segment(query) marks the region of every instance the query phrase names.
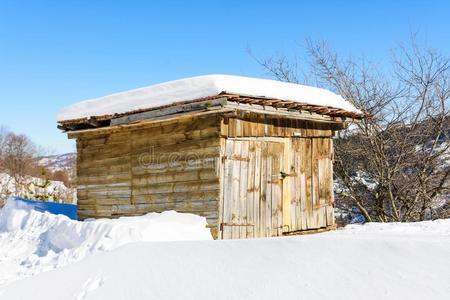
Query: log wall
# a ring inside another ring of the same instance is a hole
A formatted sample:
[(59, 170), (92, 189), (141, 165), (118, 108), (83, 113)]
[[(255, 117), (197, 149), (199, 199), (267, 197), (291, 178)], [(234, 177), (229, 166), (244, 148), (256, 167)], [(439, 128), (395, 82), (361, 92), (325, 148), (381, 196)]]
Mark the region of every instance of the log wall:
[(178, 120), (134, 128), (130, 127), (103, 133), (97, 132), (87, 133), (77, 136), (77, 170), (79, 218), (129, 216), (168, 210), (198, 214), (207, 218), (209, 226), (216, 231), (218, 220), (219, 180), (217, 166), (220, 150), (220, 121), (218, 116), (209, 116), (202, 118), (183, 118)]
[[(199, 116), (185, 116), (157, 122), (133, 124), (129, 126), (115, 126), (110, 128), (70, 133), (77, 141), (77, 170), (79, 219), (106, 217), (110, 218), (173, 210), (192, 213), (206, 217), (215, 238), (236, 238), (280, 235), (289, 232), (327, 227), (334, 224), (332, 182), (332, 135), (344, 125), (340, 123), (324, 123), (283, 118), (253, 113), (216, 113)], [(287, 174), (285, 179), (278, 176), (281, 171)]]

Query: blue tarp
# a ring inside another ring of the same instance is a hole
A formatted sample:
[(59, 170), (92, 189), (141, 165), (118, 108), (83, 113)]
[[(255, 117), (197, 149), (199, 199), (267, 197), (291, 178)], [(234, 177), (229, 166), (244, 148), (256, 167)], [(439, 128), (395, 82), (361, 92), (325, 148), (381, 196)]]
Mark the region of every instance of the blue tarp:
[(13, 197), (14, 200), (20, 202), (25, 203), (29, 206), (38, 211), (43, 212), (48, 212), (54, 214), (59, 214), (64, 215), (70, 218), (70, 219), (77, 220), (77, 205), (60, 203), (48, 202), (44, 202), (31, 200), (18, 197)]

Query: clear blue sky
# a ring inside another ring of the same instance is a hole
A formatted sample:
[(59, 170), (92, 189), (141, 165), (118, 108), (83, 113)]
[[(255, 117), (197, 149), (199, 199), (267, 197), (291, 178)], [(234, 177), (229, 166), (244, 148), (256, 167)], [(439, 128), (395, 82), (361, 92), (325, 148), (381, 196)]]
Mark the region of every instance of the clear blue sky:
[(0, 123), (15, 131), (28, 134), (37, 144), (54, 149), (58, 153), (74, 151), (74, 143), (56, 128), (56, 114), (63, 106), (82, 100), (164, 81), (196, 75), (218, 73), (265, 77), (265, 72), (247, 55), (248, 46), (260, 58), (279, 52), (290, 53), (307, 38), (327, 40), (337, 51), (344, 54), (363, 55), (376, 61), (383, 62), (392, 46), (408, 39), (411, 31), (419, 31), (421, 40), (450, 55), (450, 1), (281, 1), (128, 1), (34, 1), (0, 0)]

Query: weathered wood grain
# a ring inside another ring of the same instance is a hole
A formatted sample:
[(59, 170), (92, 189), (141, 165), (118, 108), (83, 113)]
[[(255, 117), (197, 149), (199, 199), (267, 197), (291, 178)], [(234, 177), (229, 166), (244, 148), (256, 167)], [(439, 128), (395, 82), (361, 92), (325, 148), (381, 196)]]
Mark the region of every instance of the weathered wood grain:
[(77, 140), (77, 173), (79, 214), (80, 218), (130, 216), (167, 210), (194, 213), (205, 216), (215, 237), (224, 238), (247, 238), (279, 235), (291, 232), (321, 228), (334, 225), (332, 181), (332, 137), (335, 131), (343, 128), (341, 123), (321, 123), (305, 120), (284, 118), (280, 116), (239, 111), (218, 114), (185, 115), (156, 122), (144, 122), (116, 127), (106, 130), (102, 129), (73, 133)]
[(79, 135), (77, 141), (78, 159), (77, 157), (78, 192), (80, 215), (81, 219), (92, 217), (114, 217), (122, 215), (135, 215), (172, 209), (181, 212), (197, 213), (208, 218), (209, 226), (217, 232), (218, 220), (219, 180), (215, 165), (220, 158), (220, 117), (212, 115), (204, 118), (181, 120), (144, 127), (134, 127), (108, 133)]

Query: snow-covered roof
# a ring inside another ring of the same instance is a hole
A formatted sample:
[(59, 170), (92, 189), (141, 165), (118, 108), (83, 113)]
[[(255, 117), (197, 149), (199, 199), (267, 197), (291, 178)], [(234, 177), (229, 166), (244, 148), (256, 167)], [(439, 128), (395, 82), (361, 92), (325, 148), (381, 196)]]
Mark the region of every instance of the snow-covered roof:
[(80, 102), (66, 107), (59, 113), (57, 118), (59, 122), (78, 119), (118, 114), (160, 107), (182, 102), (216, 96), (222, 93), (233, 94), (244, 96), (262, 97), (271, 99), (284, 100), (319, 106), (330, 107), (358, 114), (362, 112), (338, 95), (325, 89), (273, 80), (227, 75), (204, 75), (157, 84)]

